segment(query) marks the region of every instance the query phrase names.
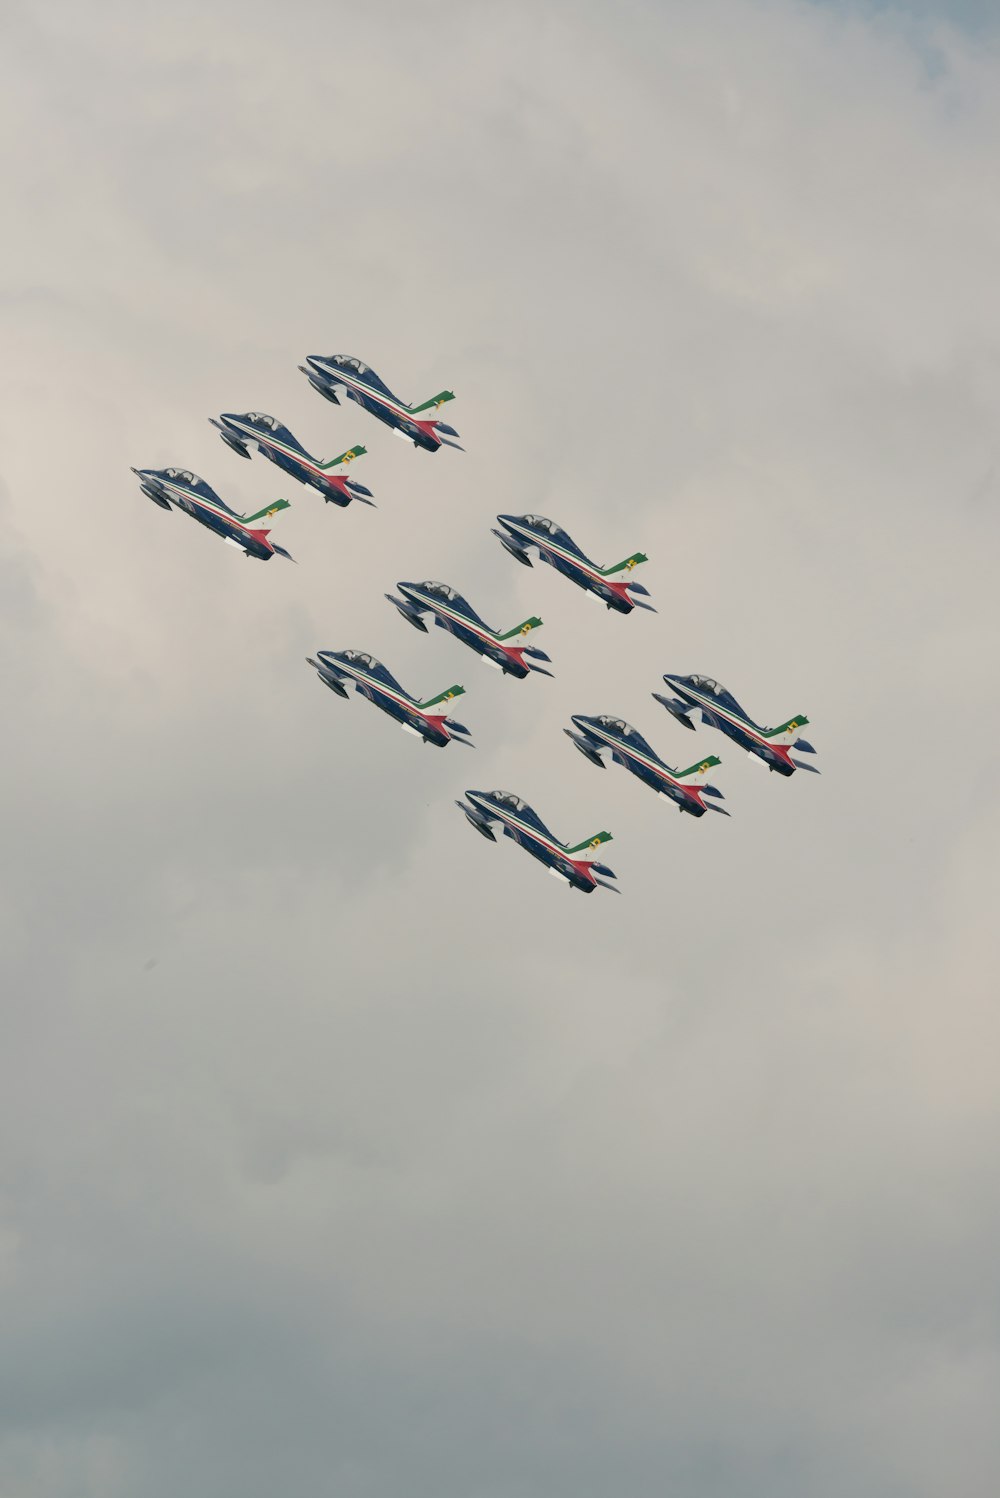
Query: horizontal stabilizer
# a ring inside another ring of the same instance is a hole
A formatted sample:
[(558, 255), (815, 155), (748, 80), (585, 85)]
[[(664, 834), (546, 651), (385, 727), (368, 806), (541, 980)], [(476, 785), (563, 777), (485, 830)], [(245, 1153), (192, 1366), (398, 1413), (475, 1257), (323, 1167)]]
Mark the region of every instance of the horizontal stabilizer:
[(649, 591), (646, 587), (639, 583), (633, 583), (629, 582), (629, 590), (632, 594), (646, 597), (650, 596)]
[(800, 738), (795, 740), (791, 747), (798, 752), (804, 752), (812, 754), (816, 753), (815, 748), (805, 740)]
[(821, 773), (818, 767), (807, 762), (797, 760), (793, 758), (791, 762), (796, 768), (802, 770), (817, 774)]
[(594, 882), (596, 886), (600, 887), (614, 893), (621, 894), (620, 888), (615, 884), (611, 884), (600, 878), (595, 878)]
[(435, 431), (439, 434), (454, 438), (458, 438), (460, 434), (452, 427), (443, 423), (435, 422)]
[(543, 661), (547, 663), (551, 663), (551, 658), (543, 650), (536, 648), (530, 647), (524, 649), (522, 653), (529, 658)]
[[(654, 606), (645, 602), (638, 598), (631, 598), (634, 607), (642, 609), (651, 612), (659, 612)], [(635, 591), (630, 585), (630, 593)]]
[(286, 549), (276, 544), (272, 543), (272, 549), (275, 554), (295, 563), (295, 558)]
[(712, 802), (705, 803), (706, 809), (729, 817), (731, 814), (727, 809)]
[(346, 487), (355, 497), (363, 499), (372, 499), (372, 491), (367, 487), (352, 480), (346, 480)]

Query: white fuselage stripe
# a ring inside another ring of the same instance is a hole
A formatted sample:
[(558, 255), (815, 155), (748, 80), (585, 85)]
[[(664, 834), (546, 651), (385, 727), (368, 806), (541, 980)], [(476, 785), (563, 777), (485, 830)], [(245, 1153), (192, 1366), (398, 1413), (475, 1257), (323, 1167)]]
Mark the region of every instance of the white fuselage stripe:
[(410, 594), (411, 600), (424, 606), (432, 612), (443, 614), (469, 630), (488, 643), (502, 647), (497, 637), (484, 626), (477, 625), (465, 616), (447, 606), (436, 599), (432, 602), (424, 595), (418, 593), (415, 599)]
[[(235, 421), (231, 424), (238, 428), (242, 434), (264, 447), (275, 449), (319, 477), (330, 480), (331, 474), (320, 468), (317, 462), (304, 453), (290, 447), (271, 435), (267, 435), (256, 429)], [(335, 475), (339, 478), (343, 475)]]
[(695, 698), (694, 705), (704, 710), (723, 717), (735, 727), (746, 733), (763, 745), (770, 748), (774, 747), (767, 739), (750, 725), (748, 720), (734, 715), (731, 710), (726, 709), (712, 699), (702, 697), (696, 690), (687, 685), (679, 687), (674, 683), (670, 684), (683, 694), (689, 694)]
[(339, 381), (384, 405), (396, 415), (407, 420), (416, 420), (410, 410), (394, 398), (386, 396), (365, 383), (356, 377), (347, 375), (341, 368), (337, 367), (336, 375), (323, 369), (323, 376), (335, 382)]
[(518, 532), (525, 539), (543, 551), (547, 550), (563, 558), (595, 580), (607, 584), (610, 580), (602, 574), (595, 564), (589, 562), (560, 547), (550, 540), (542, 541), (536, 534), (514, 524), (508, 521), (507, 525)]
[(650, 759), (632, 746), (628, 746), (619, 739), (613, 737), (604, 730), (591, 725), (585, 731), (604, 741), (610, 747), (620, 752), (624, 752), (639, 763), (652, 770), (661, 778), (680, 788), (686, 788), (667, 768), (656, 761)]
[(250, 529), (244, 522), (243, 517), (238, 517), (227, 510), (220, 508), (204, 497), (189, 489), (165, 479), (159, 479), (163, 486), (231, 524), (249, 533)]
[(573, 860), (564, 846), (552, 841), (536, 829), (523, 822), (508, 811), (499, 809), (494, 802), (474, 802), (480, 809), (499, 820), (515, 827), (552, 852), (565, 857), (572, 862)]

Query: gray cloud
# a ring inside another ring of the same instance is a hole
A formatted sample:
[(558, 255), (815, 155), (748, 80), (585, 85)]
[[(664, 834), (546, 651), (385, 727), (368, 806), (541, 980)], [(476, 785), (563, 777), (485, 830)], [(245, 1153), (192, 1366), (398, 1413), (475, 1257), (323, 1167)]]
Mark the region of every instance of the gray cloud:
[[(0, 649), (7, 703), (0, 911), (6, 1025), (0, 1109), (0, 1493), (16, 1498), (308, 1495), (522, 1498), (677, 1492), (824, 1498), (994, 1493), (997, 1452), (995, 868), (997, 342), (997, 55), (943, 17), (729, 0), (690, 6), (193, 6), (150, 13), (122, 4), (22, 6), (7, 17), (0, 105), (7, 130), (0, 410)], [(559, 733), (574, 710), (621, 711), (676, 763), (689, 742), (648, 696), (667, 668), (711, 671), (763, 716), (808, 711), (825, 775), (778, 783), (721, 746), (731, 822), (686, 825), (616, 770), (598, 776)], [(568, 839), (607, 825), (623, 898), (578, 900), (515, 850), (475, 840), (449, 803), (469, 784), (517, 789)], [(451, 385), (467, 453), (423, 459), (364, 418), (323, 406), (294, 368), (304, 354), (337, 348), (366, 357), (408, 398)], [(500, 625), (539, 611), (556, 681), (500, 681), (447, 638), (414, 636), (381, 598), (399, 577), (452, 580)], [(425, 750), (367, 708), (319, 691), (302, 657), (338, 644), (372, 648), (417, 692), (464, 681), (476, 752)], [(508, 507), (552, 513), (599, 559), (644, 547), (658, 616), (611, 617), (546, 571), (517, 569), (487, 532)], [(322, 456), (362, 439), (378, 511), (340, 513), (225, 451), (205, 419), (236, 404), (272, 410)], [(138, 497), (129, 464), (188, 463), (238, 506), (292, 499), (275, 524), (300, 565), (256, 567)]]

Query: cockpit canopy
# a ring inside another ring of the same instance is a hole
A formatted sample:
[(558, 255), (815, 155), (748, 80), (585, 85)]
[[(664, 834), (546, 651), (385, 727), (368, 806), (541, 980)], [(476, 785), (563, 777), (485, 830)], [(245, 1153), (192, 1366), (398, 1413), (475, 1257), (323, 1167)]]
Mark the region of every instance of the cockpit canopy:
[(381, 668), (381, 663), (369, 654), (351, 650), (347, 650), (343, 652), (344, 658), (357, 664), (365, 669), (374, 669)]
[(261, 426), (273, 431), (277, 430), (279, 424), (275, 418), (264, 413), (252, 412), (245, 413), (244, 419), (254, 425)]
[(545, 517), (532, 514), (527, 514), (522, 517), (525, 523), (533, 528), (552, 535), (556, 534), (560, 528), (553, 522)]
[(328, 362), (345, 368), (349, 368), (360, 374), (364, 374), (368, 373), (368, 367), (361, 361), (351, 356), (341, 355), (335, 355), (330, 357)]
[(164, 471), (167, 477), (178, 481), (191, 487), (204, 486), (204, 481), (190, 471), (173, 468), (169, 468)]
[(437, 597), (453, 601), (458, 597), (457, 591), (449, 586), (442, 583), (430, 581), (425, 581), (419, 585), (423, 591)]
[(522, 813), (528, 809), (526, 803), (514, 794), (503, 791), (493, 791), (492, 797), (497, 806), (503, 806), (513, 811)]
[(623, 720), (605, 715), (602, 715), (597, 718), (597, 722), (603, 726), (618, 732), (624, 736), (634, 735), (634, 729)]
[(700, 689), (717, 696), (722, 694), (724, 690), (715, 680), (706, 676), (698, 675), (692, 675), (689, 679), (692, 686)]

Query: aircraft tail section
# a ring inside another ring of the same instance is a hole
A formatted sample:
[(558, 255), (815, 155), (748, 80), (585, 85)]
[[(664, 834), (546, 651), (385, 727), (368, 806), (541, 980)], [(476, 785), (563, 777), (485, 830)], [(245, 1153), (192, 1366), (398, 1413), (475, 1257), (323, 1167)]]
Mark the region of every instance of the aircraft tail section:
[(350, 463), (354, 458), (367, 454), (367, 449), (362, 445), (358, 445), (347, 450), (336, 458), (327, 462), (321, 462), (318, 466), (324, 470), (329, 470), (343, 463), (344, 464)]
[(710, 769), (719, 765), (721, 761), (717, 756), (711, 755), (685, 770), (677, 772), (674, 778), (680, 784), (705, 789), (704, 777)]
[(435, 396), (418, 405), (407, 408), (410, 414), (415, 415), (432, 408), (438, 408), (446, 402), (454, 399), (455, 397), (453, 392), (446, 390), (440, 392)]
[(543, 622), (539, 616), (532, 616), (510, 630), (496, 635), (496, 639), (500, 642), (506, 642), (520, 636), (525, 636), (533, 629), (540, 627)]
[(283, 499), (279, 499), (267, 507), (251, 515), (242, 518), (244, 523), (248, 525), (256, 521), (272, 516), (280, 511), (291, 507), (289, 502)]
[(566, 855), (572, 856), (594, 850), (603, 843), (612, 840), (612, 835), (606, 831), (602, 831), (575, 846), (565, 848)]
[(464, 694), (465, 690), (463, 686), (457, 684), (427, 700), (416, 704), (417, 708), (422, 712), (448, 702), (454, 698)]
[(648, 560), (647, 555), (641, 552), (637, 552), (616, 565), (606, 568), (599, 569), (601, 576), (610, 579), (614, 578), (619, 574), (628, 574), (638, 565)]
[[(805, 715), (799, 715), (778, 727), (764, 730), (764, 736), (768, 742), (776, 747), (781, 746), (788, 747), (795, 743), (799, 729), (807, 724), (809, 720)], [(811, 752), (811, 746), (805, 751)], [(800, 743), (797, 747), (803, 747)]]

